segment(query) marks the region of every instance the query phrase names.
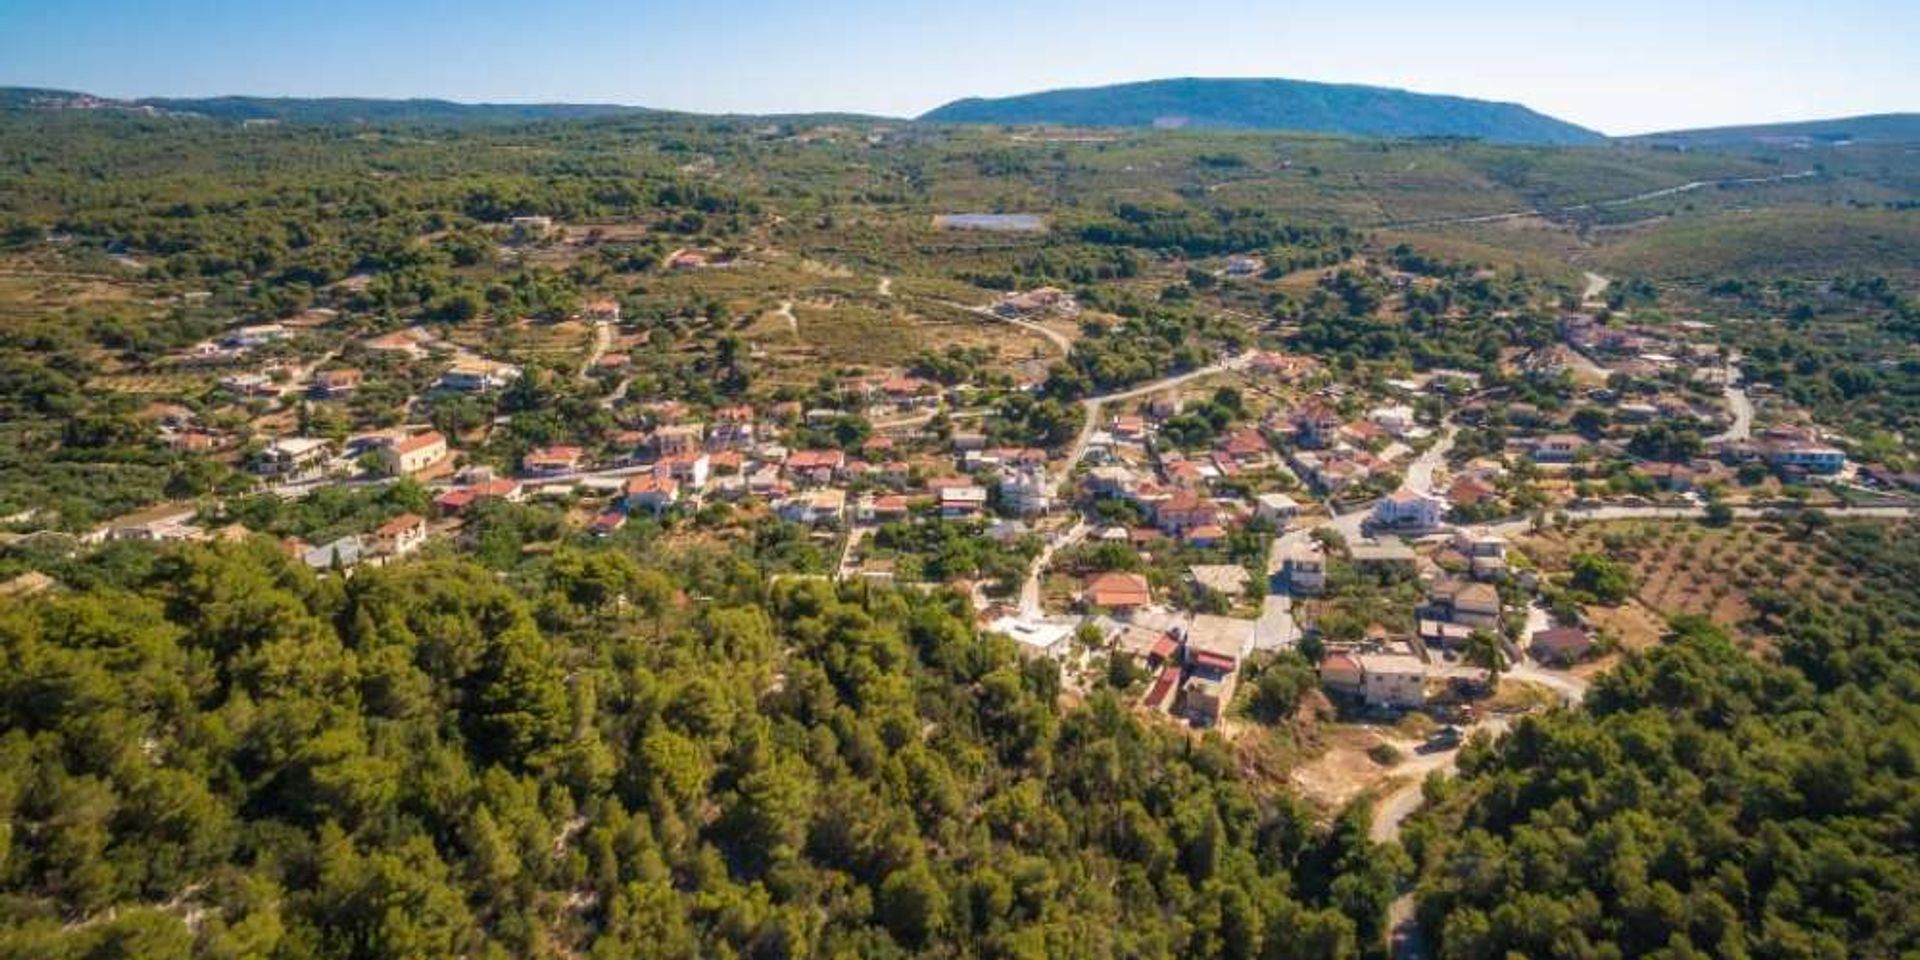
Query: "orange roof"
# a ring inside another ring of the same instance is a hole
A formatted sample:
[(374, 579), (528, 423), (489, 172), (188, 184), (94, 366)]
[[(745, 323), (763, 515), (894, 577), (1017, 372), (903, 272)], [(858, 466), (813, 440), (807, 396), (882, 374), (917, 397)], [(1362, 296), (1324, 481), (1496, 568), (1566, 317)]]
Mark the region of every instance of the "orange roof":
[(678, 482), (671, 478), (650, 474), (643, 474), (629, 479), (625, 486), (625, 493), (630, 496), (655, 494), (670, 495), (677, 492)]
[(1145, 577), (1137, 574), (1110, 572), (1091, 577), (1087, 583), (1086, 596), (1093, 605), (1104, 607), (1126, 607), (1143, 606), (1151, 602), (1150, 587)]
[(436, 444), (445, 444), (445, 437), (436, 431), (430, 431), (397, 441), (394, 445), (395, 452), (403, 454), (423, 449)]
[(845, 461), (845, 454), (838, 450), (801, 450), (791, 454), (785, 464), (790, 468), (797, 469), (839, 468)]
[(376, 535), (384, 538), (396, 536), (407, 531), (426, 524), (425, 519), (413, 513), (404, 513), (391, 519), (377, 528)]

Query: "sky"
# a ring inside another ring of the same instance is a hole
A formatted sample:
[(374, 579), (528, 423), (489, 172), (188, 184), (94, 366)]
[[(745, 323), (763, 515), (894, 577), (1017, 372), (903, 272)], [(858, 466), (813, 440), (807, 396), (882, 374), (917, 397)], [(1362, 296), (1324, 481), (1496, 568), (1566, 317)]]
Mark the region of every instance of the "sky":
[(1279, 77), (1388, 86), (1513, 102), (1611, 134), (1920, 109), (1920, 0), (1619, 0), (1577, 5), (1541, 0), (1233, 0), (945, 0), (852, 0), (695, 2), (648, 0), (326, 0), (0, 0), (0, 85), (55, 87), (118, 97), (220, 95), (423, 97), (495, 102), (611, 102), (690, 111), (752, 113), (846, 111), (911, 117), (955, 98), (1181, 76)]

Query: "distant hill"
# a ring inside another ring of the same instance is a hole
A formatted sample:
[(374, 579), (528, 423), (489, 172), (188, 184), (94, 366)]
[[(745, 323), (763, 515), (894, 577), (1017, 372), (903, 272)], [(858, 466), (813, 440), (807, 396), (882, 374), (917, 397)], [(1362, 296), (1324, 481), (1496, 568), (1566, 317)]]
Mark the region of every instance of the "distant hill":
[(1920, 143), (1920, 113), (1896, 113), (1821, 120), (1662, 132), (1622, 138), (1629, 141), (1659, 145), (1704, 147), (1758, 144), (1778, 144), (1835, 145), (1847, 143)]
[[(267, 121), (315, 124), (356, 123), (454, 125), (499, 123), (503, 124), (642, 116), (668, 118), (698, 115), (631, 105), (559, 103), (518, 104), (504, 103), (466, 103), (435, 99), (315, 98), (239, 96), (118, 99), (74, 91), (40, 88), (0, 86), (0, 110), (109, 111), (212, 119), (225, 122)], [(834, 112), (795, 114), (737, 114), (707, 115), (734, 121), (795, 125), (816, 124), (900, 122), (894, 118)]]
[(544, 120), (588, 119), (651, 113), (647, 108), (612, 104), (518, 104), (462, 103), (432, 99), (391, 100), (363, 98), (278, 98), (226, 96), (210, 98), (143, 98), (133, 103), (177, 113), (191, 113), (224, 120), (273, 120), (304, 123), (334, 123), (345, 122), (394, 123), (524, 122)]
[(582, 119), (653, 113), (646, 108), (611, 104), (472, 104), (433, 99), (307, 98), (232, 96), (201, 98), (174, 98), (158, 97), (124, 100), (71, 91), (30, 88), (0, 88), (0, 107), (59, 109), (117, 110), (193, 115), (228, 121), (276, 121), (298, 123), (471, 123)]
[(1177, 127), (1284, 130), (1378, 137), (1465, 137), (1503, 143), (1571, 145), (1604, 143), (1605, 136), (1518, 105), (1368, 86), (1332, 84), (1280, 79), (1196, 79), (1188, 78), (1052, 91), (995, 99), (969, 98), (946, 104), (920, 117), (921, 121), (946, 123), (1043, 124), (1118, 127)]

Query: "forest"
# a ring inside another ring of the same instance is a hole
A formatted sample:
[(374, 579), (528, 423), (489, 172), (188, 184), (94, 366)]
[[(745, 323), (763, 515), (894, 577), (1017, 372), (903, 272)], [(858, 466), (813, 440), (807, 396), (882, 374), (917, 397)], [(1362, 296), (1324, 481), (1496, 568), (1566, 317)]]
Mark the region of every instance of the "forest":
[(1385, 904), (1407, 864), (1397, 849), (1371, 844), (1357, 815), (1323, 827), (1297, 798), (1251, 791), (1219, 740), (1188, 740), (1142, 723), (1109, 691), (1062, 712), (1055, 669), (971, 628), (961, 597), (767, 580), (735, 563), (672, 571), (645, 568), (620, 551), (564, 552), (503, 582), (469, 561), (444, 558), (341, 579), (314, 577), (262, 540), (215, 547), (116, 549), (64, 572), (86, 589), (0, 609), (0, 810), (7, 826), (0, 870), (0, 957), (232, 957), (601, 956), (1351, 957), (1378, 938)]
[(1630, 657), (1595, 683), (1583, 710), (1525, 719), (1498, 743), (1469, 743), (1460, 781), (1428, 784), (1435, 807), (1404, 839), (1420, 863), (1420, 913), (1445, 958), (1612, 957), (1893, 958), (1920, 950), (1920, 779), (1920, 596), (1920, 565), (1910, 547), (1913, 532), (1859, 524), (1836, 528), (1831, 539), (1866, 590), (1855, 605), (1840, 608), (1781, 593), (1763, 598), (1765, 625), (1778, 647), (1778, 660), (1755, 657), (1710, 622), (1677, 617), (1665, 642), (1645, 655)]

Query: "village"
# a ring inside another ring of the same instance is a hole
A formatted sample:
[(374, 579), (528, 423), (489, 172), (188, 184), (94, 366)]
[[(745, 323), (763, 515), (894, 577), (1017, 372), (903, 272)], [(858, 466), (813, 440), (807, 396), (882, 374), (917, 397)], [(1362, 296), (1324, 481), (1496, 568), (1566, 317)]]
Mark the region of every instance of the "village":
[[(1638, 517), (1689, 521), (1784, 507), (1905, 512), (1883, 496), (1915, 480), (1856, 466), (1833, 437), (1741, 384), (1739, 358), (1684, 327), (1645, 328), (1595, 319), (1596, 277), (1581, 310), (1563, 311), (1552, 346), (1512, 353), (1510, 382), (1491, 388), (1474, 372), (1437, 369), (1382, 381), (1348, 382), (1313, 357), (1276, 348), (1247, 350), (1191, 371), (1078, 401), (1086, 422), (1063, 449), (995, 441), (992, 404), (968, 383), (943, 383), (911, 369), (873, 370), (806, 399), (705, 404), (628, 396), (630, 352), (644, 345), (614, 299), (591, 300), (572, 321), (592, 343), (575, 376), (613, 385), (603, 402), (624, 426), (603, 445), (534, 445), (509, 463), (478, 456), (474, 441), (503, 417), (453, 436), (420, 414), (452, 401), (497, 410), (527, 372), (419, 324), (345, 343), (317, 336), (337, 319), (324, 310), (288, 322), (240, 325), (173, 361), (221, 368), (220, 388), (244, 414), (251, 442), (180, 405), (155, 405), (153, 426), (174, 449), (234, 459), (278, 497), (301, 499), (321, 489), (373, 490), (406, 480), (423, 487), (430, 505), (318, 543), (289, 537), (282, 546), (316, 571), (344, 574), (464, 537), (468, 518), (489, 502), (549, 504), (588, 538), (614, 538), (635, 519), (668, 527), (720, 507), (744, 526), (765, 518), (793, 525), (838, 561), (818, 577), (920, 588), (953, 581), (971, 595), (981, 626), (1060, 664), (1068, 690), (1092, 687), (1125, 663), (1139, 711), (1197, 729), (1234, 730), (1242, 677), (1284, 651), (1310, 652), (1325, 700), (1346, 722), (1388, 724), (1413, 712), (1441, 723), (1432, 744), (1449, 749), (1504, 684), (1540, 690), (1532, 705), (1576, 702), (1586, 685), (1578, 666), (1617, 647), (1553, 598), (1564, 592), (1564, 572), (1539, 569), (1515, 543), (1551, 524)], [(247, 535), (199, 502), (160, 504), (95, 528), (84, 540), (180, 540)], [(1043, 323), (1076, 315), (1073, 296), (1050, 288), (1015, 292), (971, 310), (984, 322), (1060, 336)], [(939, 527), (995, 551), (1001, 575), (965, 577), (922, 555), (913, 527)], [(398, 408), (398, 423), (331, 438), (300, 432), (322, 409), (351, 406), (373, 394)], [(689, 250), (671, 256), (668, 270), (710, 270), (729, 261)], [(1235, 256), (1221, 275), (1248, 275), (1259, 261)], [(321, 344), (319, 356), (288, 355), (294, 343)]]

